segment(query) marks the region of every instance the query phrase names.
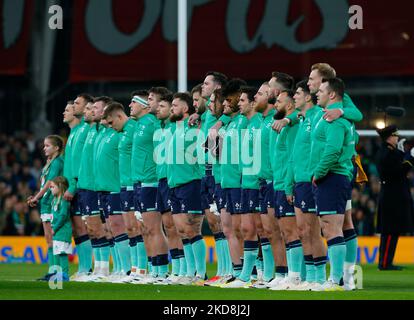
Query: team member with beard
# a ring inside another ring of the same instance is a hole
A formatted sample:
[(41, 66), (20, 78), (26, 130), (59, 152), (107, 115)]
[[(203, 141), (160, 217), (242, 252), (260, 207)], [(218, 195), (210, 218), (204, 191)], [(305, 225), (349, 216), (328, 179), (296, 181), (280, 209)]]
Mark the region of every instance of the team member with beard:
[(73, 234), (79, 261), (78, 270), (75, 274), (71, 276), (70, 280), (75, 281), (78, 277), (81, 278), (91, 272), (92, 264), (92, 248), (87, 229), (85, 224), (82, 218), (79, 206), (77, 190), (77, 182), (79, 174), (80, 159), (85, 141), (89, 130), (89, 125), (84, 120), (84, 110), (87, 103), (94, 100), (89, 94), (79, 94), (75, 100), (73, 105), (74, 111), (74, 115), (77, 119), (76, 123), (71, 127), (71, 131), (66, 146), (64, 166), (64, 175), (67, 179), (69, 183), (69, 188), (64, 194), (64, 199), (71, 202), (71, 209), (70, 207)]
[[(168, 147), (167, 156), (167, 175), (173, 218), (178, 231), (183, 240), (184, 250), (187, 263), (187, 277), (181, 279), (180, 284), (185, 284), (204, 285), (206, 278), (206, 245), (201, 233), (201, 227), (203, 219), (203, 212), (201, 208), (201, 195), (200, 191), (201, 183), (201, 175), (199, 166), (197, 162), (196, 145), (198, 132), (197, 128), (188, 125), (189, 116), (195, 112), (192, 100), (190, 95), (186, 93), (175, 93), (172, 104), (170, 120), (176, 123), (176, 129)], [(195, 269), (190, 259), (191, 255), (194, 255)]]
[[(300, 276), (301, 272), (303, 257), (303, 252), (300, 240), (298, 235), (294, 209), (292, 205), (287, 201), (284, 189), (284, 180), (287, 172), (288, 162), (296, 135), (298, 126), (285, 127), (279, 134), (273, 130), (270, 133), (270, 154), (274, 154), (271, 160), (273, 174), (274, 196), (274, 207), (286, 246), (286, 253), (289, 272), (288, 276), (280, 281), (279, 284), (270, 288), (272, 290), (281, 290), (292, 289), (299, 284), (301, 280)], [(276, 104), (277, 112), (275, 116), (276, 119), (282, 119), (295, 111), (293, 97), (293, 92), (290, 90), (285, 90), (280, 93), (277, 99)]]

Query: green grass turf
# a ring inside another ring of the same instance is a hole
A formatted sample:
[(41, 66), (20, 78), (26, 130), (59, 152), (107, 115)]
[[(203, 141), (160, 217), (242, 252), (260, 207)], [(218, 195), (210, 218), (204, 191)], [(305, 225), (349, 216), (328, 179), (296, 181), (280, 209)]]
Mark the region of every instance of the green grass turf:
[[(286, 291), (280, 292), (257, 289), (227, 289), (208, 287), (184, 286), (166, 286), (96, 283), (64, 282), (62, 290), (50, 290), (47, 282), (38, 282), (33, 280), (43, 275), (47, 269), (47, 265), (17, 264), (0, 264), (0, 300), (23, 300), (27, 299), (36, 300), (110, 300), (114, 299), (121, 300), (220, 300), (311, 300), (315, 299), (322, 300), (393, 300), (414, 300), (414, 265), (408, 266), (402, 271), (378, 271), (374, 265), (363, 266), (364, 275), (363, 290), (351, 292), (293, 292)], [(211, 277), (215, 272), (215, 265), (208, 265), (208, 273)], [(72, 273), (76, 270), (76, 266), (71, 264), (70, 268)]]

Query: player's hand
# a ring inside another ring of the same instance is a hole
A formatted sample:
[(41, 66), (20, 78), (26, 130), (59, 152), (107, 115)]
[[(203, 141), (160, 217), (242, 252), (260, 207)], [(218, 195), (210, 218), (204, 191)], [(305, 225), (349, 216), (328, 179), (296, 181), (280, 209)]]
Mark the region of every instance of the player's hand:
[(35, 207), (37, 205), (38, 201), (36, 197), (30, 196), (27, 199), (27, 204), (31, 207)]
[(70, 201), (72, 201), (73, 197), (74, 197), (74, 195), (68, 191), (67, 190), (64, 194), (64, 196), (63, 196), (65, 200)]
[(291, 195), (286, 195), (287, 202), (291, 205), (293, 205), (293, 196)]
[(403, 152), (405, 152), (404, 148), (404, 144), (406, 140), (404, 137), (403, 139), (399, 140), (397, 144), (397, 149)]
[(196, 125), (196, 124), (200, 117), (197, 113), (193, 113), (195, 114), (190, 115), (189, 120), (188, 122), (190, 126)]
[(331, 122), (341, 117), (343, 113), (341, 110), (342, 109), (336, 109), (326, 110), (326, 109), (322, 111), (325, 113), (323, 117), (326, 121)]
[(273, 123), (272, 128), (274, 130), (280, 133), (281, 130), (287, 125), (288, 125), (288, 120), (284, 119), (280, 119), (282, 120), (277, 120)]
[(208, 137), (209, 141), (216, 141), (216, 139), (218, 135), (219, 130), (222, 126), (222, 122), (220, 121), (219, 121), (212, 127), (211, 127), (208, 133)]
[(315, 177), (312, 177), (312, 185), (315, 187), (317, 187), (317, 182), (316, 184), (317, 179), (316, 181)]

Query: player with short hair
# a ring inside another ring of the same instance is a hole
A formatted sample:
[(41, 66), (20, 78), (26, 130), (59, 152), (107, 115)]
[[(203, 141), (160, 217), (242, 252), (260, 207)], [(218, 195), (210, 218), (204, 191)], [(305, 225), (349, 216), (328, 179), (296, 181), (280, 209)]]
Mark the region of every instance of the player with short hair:
[[(93, 156), (95, 140), (98, 135), (98, 126), (96, 119), (100, 122), (100, 118), (95, 117), (95, 110), (94, 103), (99, 100), (96, 99), (92, 102), (88, 102), (85, 108), (84, 120), (90, 127), (85, 141), (80, 160), (78, 179), (78, 195), (80, 211), (86, 222), (88, 233), (91, 240), (95, 264), (93, 273), (78, 280), (82, 282), (87, 281), (91, 281), (98, 277), (104, 278), (109, 276), (109, 255), (110, 251), (109, 246), (110, 245), (105, 233), (100, 217), (100, 210), (98, 204), (98, 194), (94, 190), (95, 186), (94, 165), (94, 160)], [(103, 114), (103, 106), (100, 113)], [(92, 218), (96, 216), (98, 218)]]
[(158, 181), (156, 171), (156, 164), (154, 160), (154, 147), (153, 138), (154, 134), (159, 128), (160, 124), (155, 115), (162, 94), (168, 94), (168, 89), (161, 87), (158, 87), (149, 89), (149, 94), (148, 101), (138, 97), (131, 102), (137, 112), (135, 116), (137, 120), (135, 132), (133, 137), (132, 156), (132, 179), (134, 183), (135, 196), (139, 194), (136, 205), (140, 210), (147, 235), (147, 252), (152, 261), (152, 268), (150, 276), (141, 279), (139, 283), (153, 283), (165, 280), (168, 276), (168, 247), (166, 239), (162, 229), (162, 216), (157, 207), (157, 203)]
[[(315, 189), (317, 213), (321, 218), (323, 234), (327, 241), (331, 267), (330, 278), (317, 290), (328, 291), (339, 291), (345, 289), (340, 285), (343, 276), (346, 251), (346, 245), (344, 240), (343, 227), (347, 201), (351, 197), (353, 172), (352, 158), (355, 151), (355, 128), (349, 121), (339, 118), (331, 122), (323, 118), (323, 110), (321, 109), (315, 119), (316, 123), (312, 131), (311, 142), (310, 166), (312, 170), (312, 183)], [(318, 100), (318, 105), (325, 110), (331, 110), (343, 108), (344, 84), (340, 78), (332, 78), (328, 80), (323, 80), (317, 94)]]
[(319, 220), (316, 214), (316, 207), (312, 191), (311, 174), (309, 164), (309, 157), (311, 145), (311, 125), (315, 115), (319, 110), (314, 103), (314, 99), (311, 94), (307, 85), (307, 80), (303, 80), (296, 85), (296, 92), (294, 96), (295, 104), (295, 108), (300, 111), (298, 115), (300, 119), (298, 130), (289, 162), (287, 174), (285, 180), (285, 192), (289, 203), (294, 204), (296, 220), (299, 234), (303, 249), (306, 272), (306, 277), (304, 282), (296, 289), (307, 290), (313, 287), (316, 280), (316, 271), (313, 258), (319, 252), (323, 251), (324, 244), (322, 240)]
[(242, 130), (246, 129), (248, 121), (246, 117), (240, 113), (239, 103), (241, 92), (241, 87), (246, 85), (246, 81), (239, 79), (231, 79), (222, 90), (223, 99), (223, 114), (230, 118), (230, 122), (220, 129), (219, 136), (221, 140), (220, 160), (221, 174), (221, 187), (225, 194), (226, 211), (230, 214), (231, 220), (227, 222), (224, 218), (223, 221), (223, 229), (226, 233), (226, 223), (231, 229), (231, 233), (227, 237), (229, 241), (231, 258), (233, 263), (233, 279), (226, 279), (226, 283), (233, 280), (239, 276), (242, 270), (243, 237), (240, 228), (242, 208), (241, 203), (241, 184), (242, 174), (240, 166), (241, 144)]
[(241, 157), (240, 161), (242, 182), (241, 183), (241, 208), (241, 229), (244, 241), (244, 255), (242, 271), (238, 277), (233, 281), (227, 283), (222, 287), (229, 288), (246, 288), (251, 286), (251, 276), (256, 260), (258, 256), (259, 248), (258, 234), (263, 234), (263, 227), (258, 214), (259, 210), (259, 188), (260, 186), (258, 176), (260, 163), (257, 156), (253, 156), (254, 144), (258, 142), (256, 136), (262, 123), (262, 118), (261, 113), (258, 113), (255, 108), (255, 96), (257, 89), (250, 87), (242, 87), (238, 105), (240, 109), (240, 114), (246, 117), (248, 121), (246, 129), (242, 131), (242, 138), (240, 153)]
[[(105, 116), (109, 125), (120, 134), (120, 138), (118, 147), (119, 151), (119, 170), (121, 186), (120, 198), (120, 202), (123, 213), (122, 216), (126, 227), (129, 240), (129, 247), (131, 259), (131, 274), (119, 280), (126, 283), (142, 280), (142, 275), (146, 275), (146, 255), (138, 254), (139, 248), (137, 246), (138, 242), (142, 242), (141, 230), (135, 215), (133, 184), (131, 176), (131, 162), (133, 139), (136, 129), (136, 122), (128, 117), (125, 112), (122, 105), (118, 104), (111, 104), (105, 110)], [(137, 99), (139, 96), (133, 96), (132, 100)]]
[(169, 198), (170, 190), (168, 186), (167, 175), (167, 149), (175, 129), (175, 123), (170, 121), (170, 111), (173, 98), (173, 94), (167, 94), (160, 97), (160, 101), (158, 105), (156, 116), (160, 123), (160, 128), (155, 131), (153, 138), (155, 147), (154, 152), (157, 168), (156, 167), (158, 181), (157, 200), (157, 210), (162, 214), (162, 220), (168, 243), (169, 251), (171, 256), (172, 268), (171, 273), (167, 280), (158, 281), (158, 284), (176, 284), (181, 278), (186, 276), (186, 269), (187, 267), (183, 248), (183, 244), (174, 222), (171, 212), (171, 202)]
[(114, 238), (114, 248), (119, 257), (118, 269), (120, 265), (119, 276), (110, 278), (111, 282), (117, 283), (122, 282), (123, 278), (131, 273), (131, 263), (129, 245), (129, 239), (126, 231), (126, 227), (122, 215), (123, 212), (121, 207), (120, 194), (121, 187), (120, 183), (119, 162), (119, 144), (120, 136), (117, 131), (112, 128), (111, 119), (108, 115), (107, 110), (119, 107), (123, 108), (122, 104), (115, 101), (111, 101), (104, 107), (104, 114), (101, 123), (106, 126), (103, 136), (100, 140), (95, 153), (96, 175), (95, 177), (96, 189), (99, 193), (99, 200), (105, 215), (105, 219), (109, 221), (110, 232)]
[(93, 99), (89, 94), (79, 94), (75, 100), (71, 111), (65, 109), (64, 118), (65, 123), (65, 114), (68, 112), (73, 112), (73, 120), (67, 123), (71, 129), (66, 145), (65, 151), (64, 170), (64, 175), (67, 179), (69, 183), (69, 187), (64, 195), (64, 199), (71, 202), (71, 218), (73, 227), (72, 229), (79, 259), (78, 270), (75, 274), (71, 276), (71, 280), (76, 281), (87, 275), (91, 272), (92, 262), (92, 247), (86, 227), (81, 215), (78, 201), (77, 188), (77, 182), (79, 171), (80, 159), (82, 151), (89, 129), (89, 125), (84, 120), (84, 111), (86, 104)]
[[(188, 93), (175, 93), (172, 103), (170, 120), (176, 123), (176, 128), (173, 136), (169, 144), (167, 154), (167, 175), (173, 218), (178, 231), (183, 240), (184, 252), (187, 263), (187, 277), (180, 279), (180, 284), (187, 284), (203, 285), (206, 278), (206, 245), (201, 233), (201, 227), (203, 219), (203, 212), (201, 206), (201, 174), (197, 160), (196, 145), (198, 131), (195, 127), (188, 124), (189, 116), (195, 112), (191, 96)], [(194, 257), (194, 266), (190, 258), (192, 254)]]
[[(271, 165), (272, 163), (274, 194), (274, 203), (275, 211), (278, 221), (286, 246), (286, 252), (288, 268), (288, 277), (280, 280), (278, 284), (270, 287), (270, 290), (279, 290), (294, 289), (301, 281), (301, 273), (303, 257), (303, 252), (301, 243), (299, 238), (293, 205), (287, 202), (284, 185), (284, 180), (287, 172), (288, 162), (296, 135), (298, 126), (296, 125), (283, 128), (280, 133), (273, 130), (270, 133), (270, 153), (273, 154)], [(293, 96), (292, 90), (283, 90), (277, 98), (276, 105), (277, 112), (274, 119), (282, 119), (291, 114), (295, 111)]]
[(200, 129), (198, 139), (198, 159), (202, 177), (201, 184), (201, 203), (211, 231), (212, 231), (216, 244), (217, 260), (217, 274), (206, 282), (206, 286), (216, 281), (224, 275), (224, 259), (226, 259), (225, 252), (223, 252), (223, 241), (227, 240), (222, 230), (220, 218), (220, 213), (216, 208), (214, 204), (214, 199), (215, 179), (213, 175), (212, 165), (214, 160), (208, 152), (210, 142), (207, 140), (208, 136), (208, 132), (213, 125), (217, 122), (217, 118), (211, 114), (210, 109), (206, 108), (207, 100), (211, 102), (211, 94), (208, 99), (202, 96), (203, 85), (200, 84), (193, 88), (191, 92), (196, 113), (200, 116), (198, 125)]

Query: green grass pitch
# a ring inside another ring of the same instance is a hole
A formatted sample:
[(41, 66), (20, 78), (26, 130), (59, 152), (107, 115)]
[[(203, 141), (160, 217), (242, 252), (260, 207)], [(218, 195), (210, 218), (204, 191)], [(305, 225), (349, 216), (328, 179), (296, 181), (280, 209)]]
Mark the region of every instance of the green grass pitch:
[[(363, 265), (363, 289), (352, 292), (294, 292), (284, 291), (280, 292), (258, 289), (227, 289), (207, 287), (185, 286), (164, 286), (121, 284), (64, 282), (62, 290), (51, 290), (46, 282), (38, 282), (33, 280), (45, 274), (47, 265), (21, 264), (0, 264), (0, 300), (103, 300), (311, 300), (315, 299), (320, 300), (414, 300), (414, 265), (407, 266), (403, 271), (378, 271), (374, 265)], [(208, 275), (212, 276), (215, 272), (215, 265), (208, 265)], [(71, 274), (76, 270), (76, 265), (71, 265)]]

